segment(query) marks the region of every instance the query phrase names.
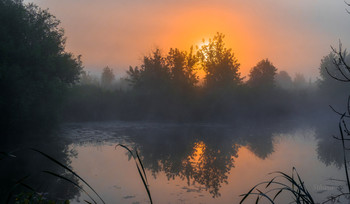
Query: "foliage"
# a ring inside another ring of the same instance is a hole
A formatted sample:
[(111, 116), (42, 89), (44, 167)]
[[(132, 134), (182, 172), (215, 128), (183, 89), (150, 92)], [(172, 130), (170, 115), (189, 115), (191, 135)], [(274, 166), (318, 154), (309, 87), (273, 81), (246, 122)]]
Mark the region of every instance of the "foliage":
[(102, 87), (106, 88), (110, 88), (115, 78), (115, 76), (112, 69), (107, 66), (103, 69), (101, 77), (101, 81)]
[(267, 59), (264, 59), (257, 63), (257, 65), (253, 67), (250, 71), (249, 76), (248, 85), (257, 89), (270, 89), (274, 88), (275, 84), (275, 77), (277, 70), (275, 66)]
[(276, 86), (281, 88), (284, 89), (289, 90), (293, 88), (293, 83), (292, 79), (288, 73), (289, 72), (283, 71), (278, 72), (275, 76), (275, 80)]
[(303, 74), (299, 73), (296, 73), (293, 81), (294, 88), (297, 90), (301, 90), (306, 88), (308, 85), (308, 84)]
[(193, 89), (198, 82), (198, 78), (195, 73), (194, 70), (195, 66), (197, 62), (197, 58), (193, 53), (193, 48), (192, 46), (189, 53), (188, 53), (184, 51), (180, 51), (180, 50), (176, 48), (174, 49), (171, 48), (167, 56), (166, 57), (166, 63), (169, 68), (171, 72), (171, 76), (172, 84), (173, 88), (178, 90), (184, 92), (189, 89)]
[(98, 78), (97, 78), (93, 76), (88, 72), (84, 70), (83, 70), (80, 75), (80, 77), (79, 84), (82, 85), (93, 85), (97, 86), (99, 85), (99, 81)]
[(128, 80), (131, 82), (131, 86), (136, 90), (143, 92), (150, 93), (163, 93), (168, 90), (170, 87), (171, 75), (169, 67), (166, 64), (165, 58), (161, 54), (160, 50), (156, 48), (156, 50), (152, 52), (152, 55), (144, 56), (143, 61), (143, 65), (142, 63), (140, 70), (138, 67), (132, 68), (131, 66), (127, 72), (128, 76)]
[[(219, 120), (230, 121), (240, 117), (263, 117), (267, 114), (280, 115), (295, 112), (298, 101), (294, 94), (274, 89), (274, 77), (276, 73), (276, 69), (269, 60), (262, 60), (252, 71), (251, 79), (244, 83), (238, 72), (239, 65), (230, 49), (224, 48), (223, 34), (219, 34), (209, 44), (204, 46), (195, 53), (192, 47), (189, 51), (182, 51), (176, 48), (171, 48), (167, 54), (162, 54), (158, 48), (149, 55), (144, 56), (141, 66), (130, 67), (127, 73), (126, 80), (130, 88), (105, 90), (93, 83), (92, 77), (85, 73), (82, 78), (91, 83), (83, 83), (71, 89), (64, 111), (65, 119), (72, 121), (103, 120), (160, 120), (183, 121), (214, 121)], [(200, 82), (196, 72), (206, 67), (210, 70), (216, 68), (215, 75), (222, 76), (220, 80), (209, 86), (207, 82), (209, 75), (204, 76), (204, 83)], [(304, 106), (300, 112), (308, 108), (307, 96), (303, 98)], [(246, 84), (256, 84), (253, 86), (246, 86)], [(215, 57), (207, 58), (206, 55)]]
[(48, 130), (52, 128), (57, 120), (60, 105), (66, 88), (72, 85), (78, 80), (82, 67), (80, 57), (75, 57), (70, 53), (64, 52), (65, 43), (64, 32), (59, 26), (59, 21), (46, 10), (43, 10), (32, 4), (24, 5), (22, 1), (6, 0), (0, 0), (0, 111), (0, 120), (2, 123), (2, 135), (15, 134), (23, 131), (27, 133), (34, 129)]
[(70, 203), (69, 200), (63, 201), (62, 202), (58, 201), (49, 200), (45, 198), (41, 195), (39, 195), (35, 193), (20, 193), (20, 194), (16, 196), (15, 201), (16, 199), (15, 204), (68, 204)]
[(205, 86), (209, 89), (229, 89), (234, 88), (242, 84), (242, 79), (239, 72), (240, 65), (234, 54), (231, 49), (225, 48), (224, 38), (224, 34), (218, 33), (212, 38), (214, 39), (209, 39), (209, 43), (201, 47), (197, 53), (200, 59), (200, 63), (202, 68), (205, 72)]
[[(319, 83), (320, 88), (325, 92), (332, 93), (334, 93), (334, 95), (339, 95), (339, 93), (343, 97), (349, 94), (349, 90), (348, 92), (349, 87), (348, 83), (342, 83), (342, 81), (347, 79), (342, 75), (347, 72), (345, 67), (344, 62), (347, 63), (349, 61), (350, 57), (347, 53), (346, 51), (341, 51), (342, 53), (341, 52), (342, 57), (339, 56), (336, 52), (332, 52), (322, 58), (319, 69), (320, 77), (318, 81)], [(339, 79), (341, 80), (334, 80), (334, 77)], [(343, 63), (342, 61), (343, 59), (344, 61)]]

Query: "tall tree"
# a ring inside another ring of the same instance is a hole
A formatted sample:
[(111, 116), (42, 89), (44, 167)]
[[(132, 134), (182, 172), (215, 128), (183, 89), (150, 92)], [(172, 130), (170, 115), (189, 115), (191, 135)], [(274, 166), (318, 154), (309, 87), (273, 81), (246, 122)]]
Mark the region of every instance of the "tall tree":
[(174, 49), (171, 48), (166, 58), (166, 63), (169, 68), (171, 73), (171, 77), (173, 88), (182, 92), (184, 91), (188, 91), (189, 89), (193, 89), (198, 81), (198, 78), (194, 70), (197, 62), (197, 58), (193, 53), (193, 49), (192, 46), (189, 53), (188, 53), (184, 51), (180, 51), (180, 50), (176, 48)]
[(299, 73), (296, 73), (293, 81), (295, 89), (304, 89), (309, 85), (306, 80), (303, 74)]
[(115, 79), (115, 76), (112, 69), (107, 66), (103, 69), (103, 71), (101, 77), (101, 81), (102, 87), (107, 88), (111, 88), (112, 84)]
[(293, 82), (291, 76), (287, 73), (289, 72), (284, 71), (280, 71), (280, 72), (276, 74), (275, 79), (276, 85), (281, 88), (289, 90), (293, 88)]
[(224, 34), (218, 33), (212, 38), (214, 39), (209, 39), (209, 43), (201, 47), (198, 52), (198, 55), (200, 59), (200, 63), (202, 67), (205, 72), (205, 86), (210, 89), (223, 89), (236, 87), (242, 83), (242, 79), (239, 72), (240, 65), (234, 54), (231, 49), (225, 48), (224, 38)]
[(276, 74), (277, 70), (273, 64), (267, 59), (264, 59), (257, 63), (257, 65), (253, 67), (250, 71), (249, 76), (249, 80), (247, 81), (248, 85), (254, 88), (263, 89), (270, 89), (274, 87), (274, 78)]
[(12, 0), (0, 0), (0, 114), (0, 118), (2, 125), (0, 135), (4, 136), (21, 132), (30, 132), (30, 130), (48, 130), (55, 124), (64, 92), (66, 88), (75, 83), (79, 78), (80, 73), (82, 69), (82, 64), (79, 57), (74, 57), (72, 54), (65, 51), (65, 41), (63, 29), (59, 27), (59, 21), (46, 10), (43, 10), (32, 4), (24, 5), (22, 1)]
[[(322, 89), (326, 91), (332, 91), (341, 92), (344, 90), (348, 89), (350, 87), (345, 83), (340, 83), (345, 80), (346, 81), (349, 73), (344, 63), (350, 64), (350, 55), (349, 55), (344, 51), (340, 51), (343, 53), (340, 53), (332, 52), (322, 58), (321, 61), (319, 69), (320, 77), (318, 81), (321, 88)], [(337, 79), (339, 80), (335, 80), (335, 78)]]
[(133, 88), (133, 89), (141, 91), (145, 93), (158, 93), (163, 92), (169, 90), (171, 81), (171, 75), (169, 67), (167, 66), (165, 58), (161, 54), (160, 50), (156, 49), (152, 54), (148, 56), (144, 56), (143, 63), (140, 68), (137, 67), (133, 68), (131, 66), (127, 72), (127, 78)]

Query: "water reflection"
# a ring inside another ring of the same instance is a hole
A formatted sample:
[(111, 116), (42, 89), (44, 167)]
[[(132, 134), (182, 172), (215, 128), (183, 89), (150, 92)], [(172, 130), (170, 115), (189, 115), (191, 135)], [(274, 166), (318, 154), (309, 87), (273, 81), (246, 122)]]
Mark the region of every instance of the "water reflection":
[[(46, 138), (44, 141), (26, 142), (19, 144), (2, 146), (1, 150), (5, 152), (11, 152), (15, 157), (11, 157), (3, 156), (0, 162), (0, 203), (5, 203), (9, 195), (12, 194), (10, 203), (15, 203), (15, 197), (22, 193), (28, 192), (32, 194), (32, 190), (43, 195), (46, 198), (54, 200), (68, 200), (80, 195), (79, 189), (68, 182), (43, 172), (44, 171), (49, 171), (65, 176), (74, 182), (79, 183), (77, 179), (69, 174), (61, 167), (33, 150), (29, 149), (31, 147), (42, 151), (69, 167), (71, 164), (71, 159), (77, 156), (75, 151), (68, 148), (67, 143), (61, 140), (59, 141), (49, 141)], [(19, 185), (18, 181), (22, 180), (23, 185)]]
[(188, 185), (198, 183), (214, 197), (220, 197), (219, 191), (223, 184), (228, 184), (228, 175), (231, 169), (235, 167), (235, 160), (238, 156), (238, 151), (240, 147), (245, 146), (261, 159), (265, 159), (274, 151), (273, 146), (273, 142), (274, 134), (278, 133), (278, 129), (260, 127), (258, 132), (250, 128), (234, 128), (227, 126), (202, 126), (155, 128), (147, 128), (136, 130), (135, 129), (117, 133), (123, 135), (127, 134), (129, 136), (126, 141), (138, 150), (143, 159), (145, 168), (151, 171), (155, 179), (158, 173), (164, 172), (168, 180), (178, 178), (186, 180)]
[[(6, 198), (10, 187), (19, 179), (28, 174), (32, 176), (25, 182), (40, 192), (49, 192), (50, 198), (59, 199), (71, 199), (80, 197), (79, 190), (71, 184), (41, 172), (45, 170), (50, 170), (59, 174), (68, 175), (63, 169), (40, 155), (26, 148), (34, 147), (47, 153), (66, 165), (77, 169), (79, 174), (84, 174), (84, 169), (79, 169), (77, 165), (86, 162), (83, 158), (85, 153), (89, 162), (94, 151), (81, 151), (85, 148), (98, 147), (97, 150), (107, 152), (99, 157), (102, 162), (91, 164), (94, 169), (103, 169), (110, 168), (103, 163), (116, 161), (116, 153), (114, 149), (106, 150), (106, 142), (113, 146), (118, 143), (126, 144), (138, 150), (142, 158), (143, 163), (147, 171), (159, 182), (165, 176), (168, 182), (181, 180), (188, 185), (181, 188), (189, 192), (206, 190), (212, 198), (219, 200), (224, 187), (239, 189), (244, 189), (243, 185), (249, 187), (262, 180), (251, 181), (239, 179), (239, 175), (231, 175), (239, 172), (243, 173), (247, 170), (235, 171), (237, 162), (242, 159), (247, 160), (251, 159), (253, 155), (262, 161), (260, 165), (270, 165), (269, 158), (274, 157), (276, 151), (282, 152), (286, 151), (284, 158), (276, 158), (276, 164), (270, 168), (266, 168), (267, 172), (261, 173), (261, 179), (269, 172), (278, 170), (289, 169), (296, 164), (304, 162), (302, 157), (293, 160), (283, 161), (294, 151), (299, 151), (298, 146), (293, 149), (276, 149), (276, 140), (282, 135), (313, 135), (316, 140), (306, 148), (310, 155), (316, 149), (318, 159), (327, 165), (342, 166), (341, 143), (331, 137), (338, 134), (336, 119), (330, 117), (328, 121), (309, 123), (302, 121), (295, 122), (285, 121), (278, 123), (253, 123), (233, 125), (191, 124), (124, 123), (120, 122), (110, 123), (93, 123), (66, 125), (62, 135), (72, 140), (49, 141), (24, 144), (14, 153), (17, 157), (0, 160), (2, 166), (0, 180), (1, 198)], [(104, 181), (110, 180), (114, 175), (121, 171), (117, 162), (108, 177), (99, 179)], [(86, 178), (89, 183), (94, 181), (96, 175), (105, 175), (94, 173)], [(138, 181), (137, 172), (131, 173), (126, 169), (128, 176)], [(122, 198), (133, 199), (136, 194), (130, 193), (125, 195), (120, 194)], [(303, 134), (295, 131), (299, 130), (310, 129), (312, 133)], [(117, 185), (119, 189), (124, 187), (115, 182), (109, 191), (117, 188), (113, 186)], [(21, 186), (16, 192), (28, 190)], [(144, 193), (141, 183), (139, 191)], [(310, 165), (310, 172), (315, 171)], [(317, 164), (318, 169), (324, 167)], [(79, 183), (76, 178), (70, 178)], [(80, 146), (78, 153), (76, 146)], [(105, 192), (97, 190), (100, 194)]]

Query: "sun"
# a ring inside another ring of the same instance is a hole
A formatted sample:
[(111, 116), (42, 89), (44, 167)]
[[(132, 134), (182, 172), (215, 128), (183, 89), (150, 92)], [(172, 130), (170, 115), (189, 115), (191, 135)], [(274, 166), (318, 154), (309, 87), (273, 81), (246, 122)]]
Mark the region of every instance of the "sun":
[(196, 49), (198, 49), (198, 50), (202, 48), (202, 47), (207, 45), (210, 43), (208, 42), (204, 39), (203, 38), (201, 42), (200, 40), (200, 42), (196, 44)]

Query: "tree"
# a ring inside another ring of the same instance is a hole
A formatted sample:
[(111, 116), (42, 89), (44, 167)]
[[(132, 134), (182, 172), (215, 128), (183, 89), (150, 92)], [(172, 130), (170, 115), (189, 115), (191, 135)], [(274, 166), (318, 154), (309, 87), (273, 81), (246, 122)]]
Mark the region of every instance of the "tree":
[(293, 82), (291, 76), (287, 73), (289, 72), (283, 71), (281, 71), (275, 75), (275, 82), (277, 86), (283, 89), (285, 89), (289, 90), (293, 88)]
[(82, 71), (80, 75), (80, 77), (79, 84), (82, 85), (92, 85), (97, 86), (99, 83), (99, 81), (97, 77), (92, 76), (89, 72), (83, 71)]
[(166, 63), (169, 69), (170, 69), (171, 75), (172, 85), (175, 90), (178, 90), (182, 92), (187, 91), (190, 89), (193, 89), (198, 81), (198, 77), (196, 75), (194, 71), (195, 64), (197, 63), (197, 58), (193, 53), (193, 48), (191, 48), (189, 53), (180, 50), (176, 48), (174, 49), (171, 48), (166, 58)]
[[(338, 94), (339, 92), (343, 92), (349, 88), (349, 86), (345, 83), (341, 83), (342, 81), (347, 80), (344, 76), (347, 76), (349, 72), (344, 64), (345, 63), (349, 63), (350, 56), (344, 51), (342, 51), (342, 53), (337, 54), (337, 52), (332, 52), (322, 58), (319, 69), (320, 77), (318, 81), (321, 89), (327, 92), (334, 92)], [(345, 61), (343, 63), (343, 65), (341, 61)], [(339, 80), (337, 80), (333, 79), (335, 78)]]
[(66, 89), (79, 80), (79, 76), (82, 69), (82, 65), (80, 57), (74, 57), (72, 54), (65, 51), (65, 44), (64, 31), (59, 26), (59, 21), (46, 10), (43, 10), (33, 4), (24, 5), (22, 1), (10, 0), (0, 0), (0, 112), (0, 119), (2, 123), (1, 134), (3, 136), (33, 131), (42, 130), (50, 130), (56, 123), (61, 103)]
[(308, 85), (308, 84), (303, 74), (299, 73), (296, 73), (293, 81), (295, 89), (305, 89)]
[(274, 78), (276, 74), (277, 70), (273, 64), (267, 59), (264, 59), (257, 63), (257, 65), (250, 70), (249, 76), (248, 85), (254, 88), (263, 89), (271, 89), (275, 86), (274, 82)]
[(239, 72), (240, 65), (234, 55), (231, 49), (226, 49), (224, 41), (224, 35), (218, 32), (213, 39), (209, 39), (209, 43), (206, 45), (204, 45), (199, 49), (198, 54), (202, 68), (205, 72), (205, 86), (210, 89), (222, 89), (233, 88), (238, 86), (242, 84), (242, 79)]
[(133, 89), (146, 93), (163, 93), (169, 90), (171, 81), (171, 75), (169, 67), (167, 66), (165, 58), (161, 54), (160, 50), (156, 49), (152, 54), (148, 56), (144, 56), (143, 61), (141, 68), (135, 67), (136, 68), (130, 67), (126, 74), (128, 75), (127, 79), (130, 83)]
[(103, 71), (101, 77), (101, 81), (102, 87), (107, 88), (111, 88), (111, 86), (114, 80), (115, 80), (115, 76), (112, 69), (107, 66), (103, 69)]

